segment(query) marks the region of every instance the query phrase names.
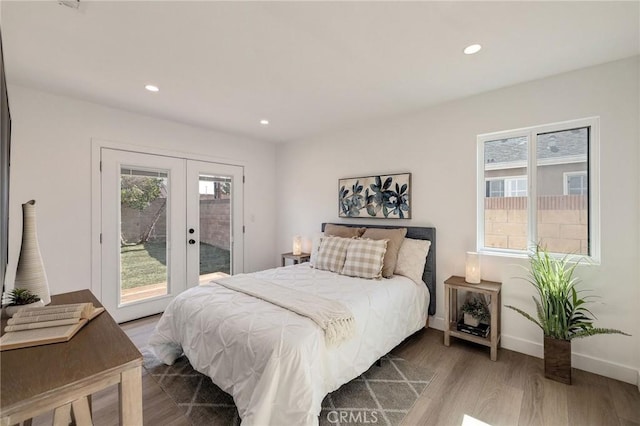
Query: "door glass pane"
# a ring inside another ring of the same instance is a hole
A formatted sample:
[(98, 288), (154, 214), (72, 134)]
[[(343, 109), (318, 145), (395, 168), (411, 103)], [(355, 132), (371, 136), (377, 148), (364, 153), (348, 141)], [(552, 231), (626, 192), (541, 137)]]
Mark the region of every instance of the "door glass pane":
[(231, 196), (232, 177), (226, 176), (199, 174), (199, 265), (200, 281), (213, 279), (221, 273), (231, 274)]
[(120, 177), (120, 241), (121, 287), (119, 305), (147, 299), (167, 294), (168, 273), (167, 264), (167, 228), (168, 174), (167, 170), (155, 170), (130, 167), (122, 167)]
[(484, 247), (522, 250), (527, 248), (527, 170), (528, 145), (527, 136), (522, 136), (484, 142), (484, 176), (486, 188), (484, 202)]
[(538, 236), (541, 244), (551, 252), (589, 255), (588, 216), (589, 195), (588, 180), (588, 163), (589, 127), (546, 133), (537, 135), (537, 184), (538, 198), (537, 202)]

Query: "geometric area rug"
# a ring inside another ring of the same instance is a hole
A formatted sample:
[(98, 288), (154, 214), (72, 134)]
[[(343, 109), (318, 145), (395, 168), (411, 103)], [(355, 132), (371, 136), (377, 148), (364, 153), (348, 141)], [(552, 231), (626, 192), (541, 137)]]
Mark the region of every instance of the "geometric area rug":
[[(401, 358), (390, 354), (382, 357), (382, 365), (378, 367), (374, 365), (365, 373), (326, 396), (322, 403), (322, 410), (319, 420), (321, 426), (330, 426), (380, 425), (395, 426), (400, 424), (415, 402), (434, 378), (434, 371), (413, 366)], [(171, 367), (160, 362), (148, 348), (144, 348), (142, 352), (144, 359), (144, 367), (151, 376), (185, 414), (193, 425), (239, 426), (240, 420), (232, 397), (214, 384), (209, 377), (194, 370), (185, 356), (181, 356)]]

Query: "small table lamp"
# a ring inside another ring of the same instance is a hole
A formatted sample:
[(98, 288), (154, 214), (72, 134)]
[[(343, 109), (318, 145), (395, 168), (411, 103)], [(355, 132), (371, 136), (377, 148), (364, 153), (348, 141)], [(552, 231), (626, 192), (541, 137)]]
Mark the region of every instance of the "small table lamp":
[(300, 255), (302, 252), (302, 240), (301, 236), (298, 235), (293, 237), (293, 246), (292, 251), (293, 255)]
[(465, 275), (465, 280), (467, 283), (476, 284), (480, 283), (481, 279), (480, 259), (478, 253), (474, 252), (466, 252)]

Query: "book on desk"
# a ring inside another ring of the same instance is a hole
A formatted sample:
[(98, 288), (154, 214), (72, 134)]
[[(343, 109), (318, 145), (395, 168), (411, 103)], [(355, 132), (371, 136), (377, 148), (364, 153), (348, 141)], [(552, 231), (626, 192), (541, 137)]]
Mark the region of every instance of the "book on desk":
[(8, 350), (68, 341), (88, 322), (104, 311), (104, 307), (97, 308), (91, 303), (78, 303), (76, 304), (60, 305), (20, 309), (12, 318), (7, 321), (7, 325), (4, 329), (5, 333), (0, 339), (0, 351)]

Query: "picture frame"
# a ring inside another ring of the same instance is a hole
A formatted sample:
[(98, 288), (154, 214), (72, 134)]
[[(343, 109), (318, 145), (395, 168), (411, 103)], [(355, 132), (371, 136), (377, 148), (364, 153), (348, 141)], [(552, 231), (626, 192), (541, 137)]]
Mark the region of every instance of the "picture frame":
[(393, 219), (411, 219), (411, 173), (399, 173), (394, 174), (366, 176), (362, 177), (342, 178), (338, 180), (338, 217), (343, 218), (370, 218)]

